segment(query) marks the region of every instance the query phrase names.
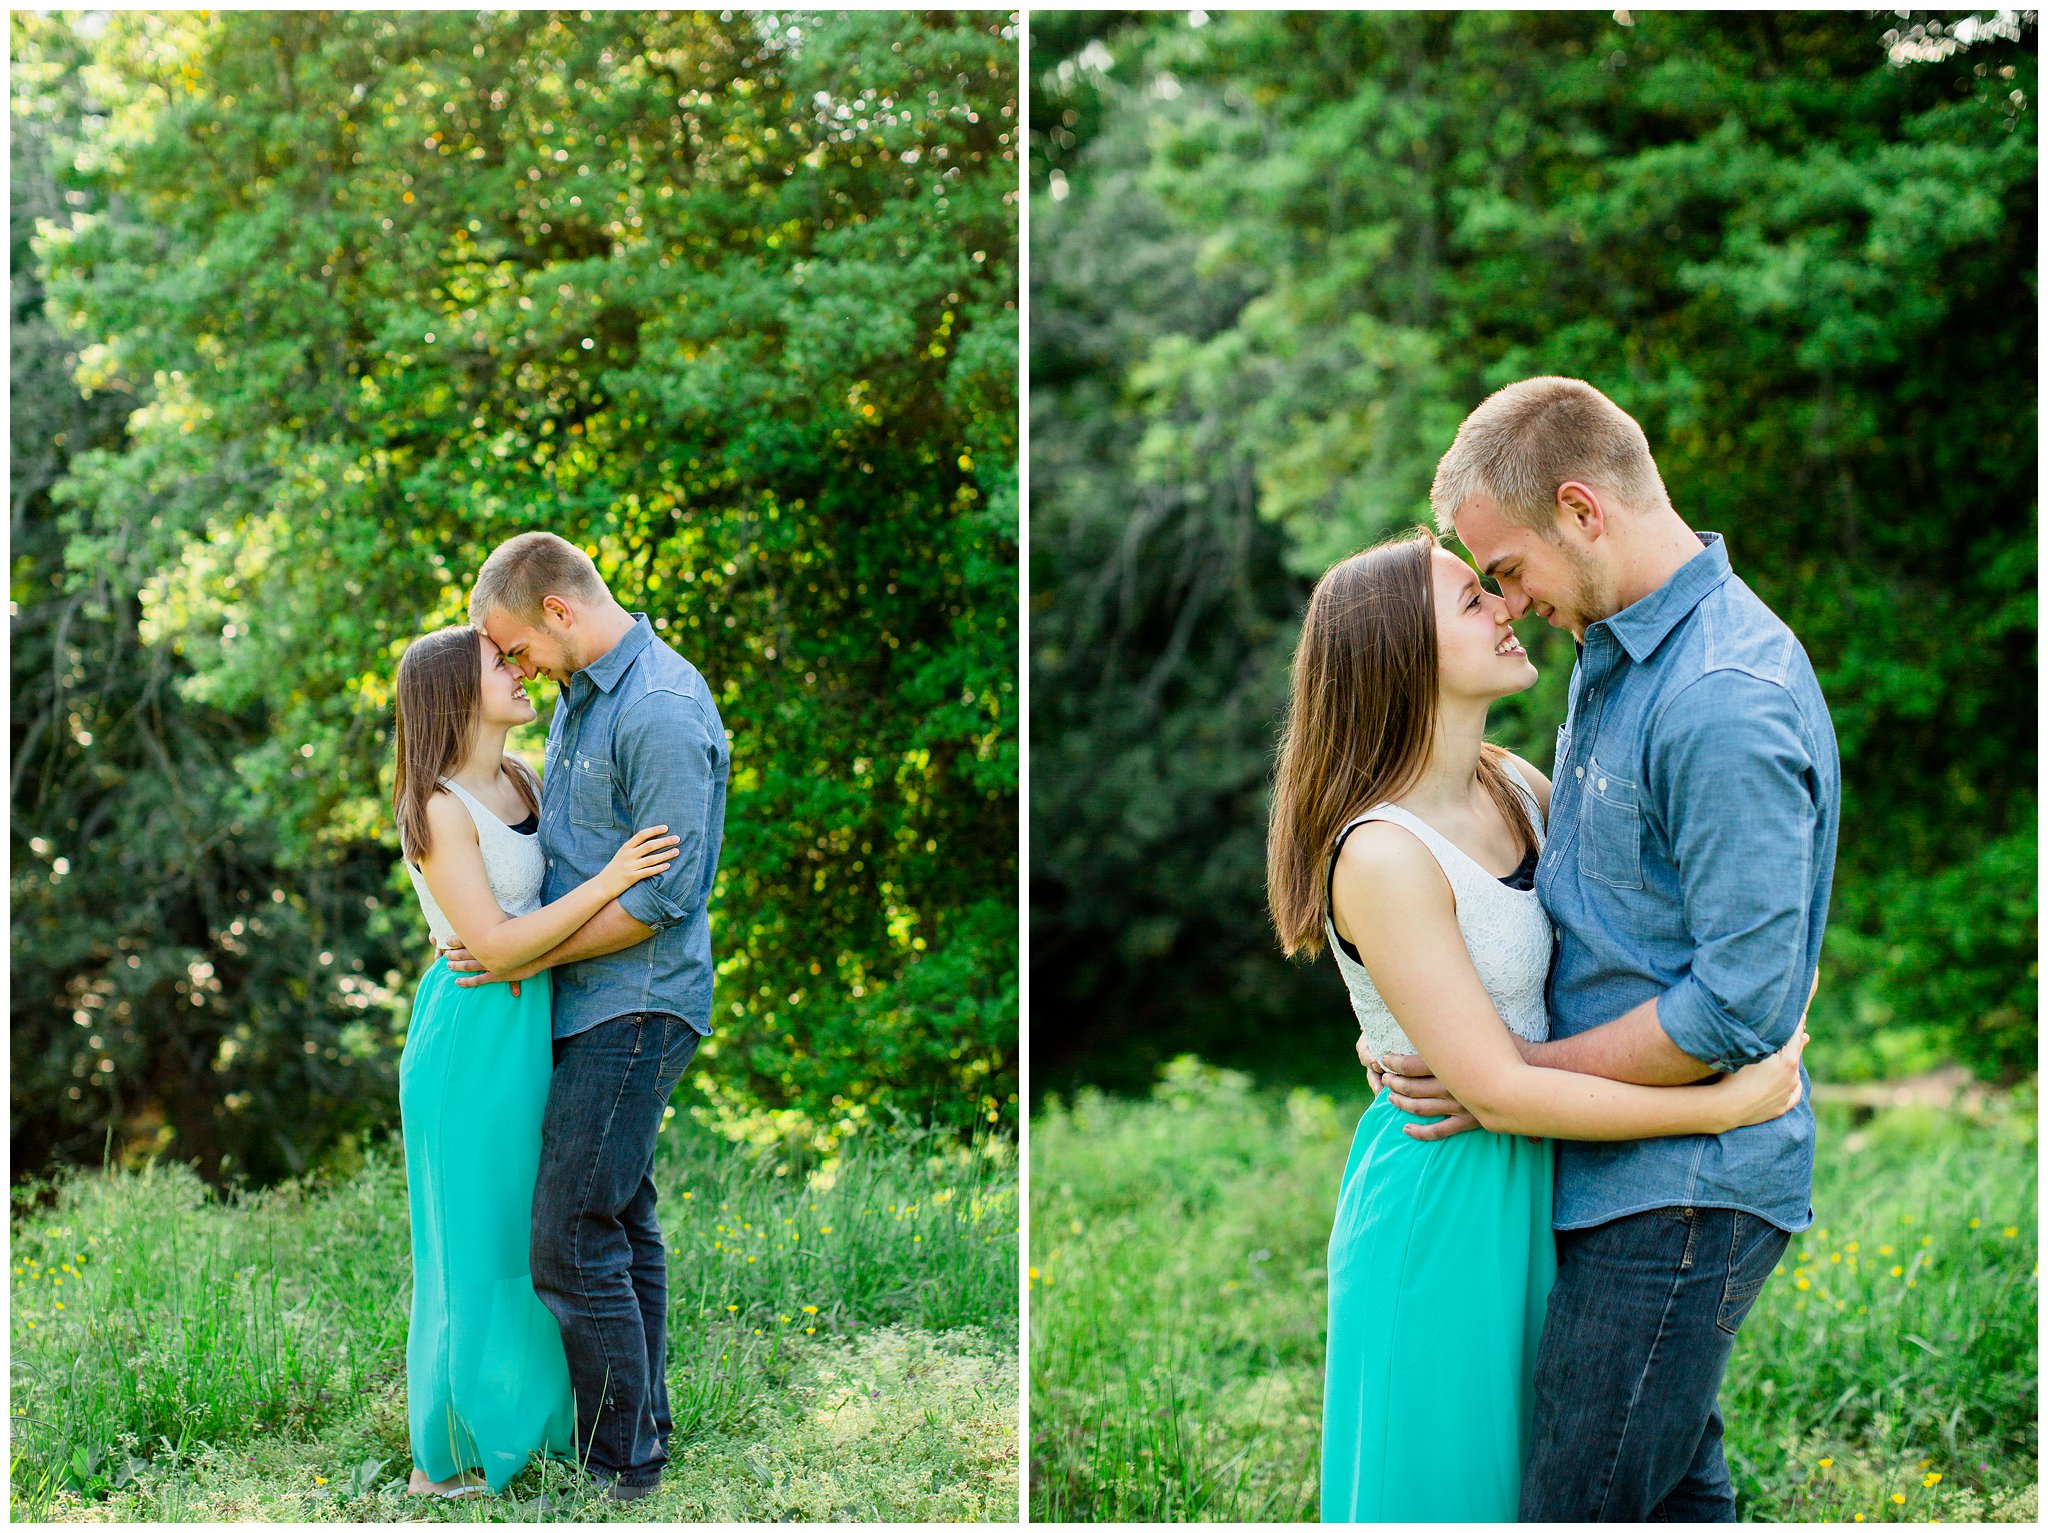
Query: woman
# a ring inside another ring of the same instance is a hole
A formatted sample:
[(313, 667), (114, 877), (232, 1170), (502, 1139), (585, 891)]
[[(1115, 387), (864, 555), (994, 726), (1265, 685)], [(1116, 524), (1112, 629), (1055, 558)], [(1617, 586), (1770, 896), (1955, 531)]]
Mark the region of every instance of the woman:
[[(559, 1326), (534, 1292), (527, 1256), (542, 1120), (552, 1068), (551, 981), (545, 970), (522, 985), (461, 988), (437, 955), (419, 984), (400, 1066), (400, 1098), (411, 1216), (414, 1282), (407, 1362), (413, 1494), (468, 1495), (503, 1489), (536, 1452), (573, 1456), (575, 1414)], [(668, 867), (679, 839), (657, 825), (633, 835), (602, 873), (543, 908), (538, 899), (544, 864), (538, 840), (538, 782), (526, 766), (504, 752), (507, 733), (537, 715), (519, 676), (488, 638), (467, 626), (426, 634), (407, 648), (398, 670), (394, 806), (409, 875), (436, 940), (458, 941), (494, 969), (516, 968), (557, 945), (631, 885)]]
[(1268, 839), (1269, 902), (1282, 946), (1291, 955), (1331, 946), (1374, 1054), (1419, 1053), (1489, 1131), (1420, 1142), (1402, 1131), (1419, 1122), (1382, 1093), (1361, 1119), (1344, 1173), (1330, 1245), (1322, 1504), (1324, 1521), (1513, 1521), (1517, 1511), (1535, 1360), (1555, 1260), (1551, 1228), (1552, 1136), (1595, 1141), (1720, 1132), (1779, 1116), (1799, 1101), (1804, 1025), (1780, 1054), (1707, 1085), (1673, 1090), (1528, 1066), (1509, 1033), (1542, 1041), (1552, 929), (1532, 887), (1551, 785), (1540, 771), (1483, 739), (1490, 702), (1531, 686), (1537, 673), (1510, 630), (1505, 604), (1422, 528), (1338, 563), (1314, 589), (1296, 655)]

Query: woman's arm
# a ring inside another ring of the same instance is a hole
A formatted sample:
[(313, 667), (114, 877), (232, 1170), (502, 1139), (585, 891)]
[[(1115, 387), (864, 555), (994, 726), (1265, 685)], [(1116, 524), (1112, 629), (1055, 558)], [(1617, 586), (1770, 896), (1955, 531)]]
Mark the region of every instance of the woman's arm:
[(560, 944), (633, 884), (664, 870), (675, 856), (678, 838), (666, 835), (667, 826), (654, 826), (636, 833), (600, 873), (533, 913), (515, 918), (506, 915), (491, 895), (475, 825), (466, 810), (449, 795), (437, 793), (426, 806), (432, 847), (418, 865), (431, 893), (467, 950), (494, 972), (516, 969)]
[(1475, 971), (1457, 924), (1453, 894), (1434, 858), (1417, 838), (1397, 825), (1371, 821), (1350, 835), (1338, 859), (1334, 894), (1343, 922), (1382, 998), (1455, 1097), (1490, 1131), (1582, 1140), (1622, 1140), (1717, 1132), (1778, 1116), (1799, 1101), (1798, 1055), (1805, 1039), (1802, 1031), (1782, 1053), (1706, 1086), (1671, 1088), (1646, 1087), (1526, 1064)]

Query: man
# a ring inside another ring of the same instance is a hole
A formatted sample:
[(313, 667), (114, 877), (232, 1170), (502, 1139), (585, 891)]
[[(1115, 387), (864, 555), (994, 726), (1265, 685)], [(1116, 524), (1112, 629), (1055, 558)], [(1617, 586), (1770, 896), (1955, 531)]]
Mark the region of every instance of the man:
[(469, 616), (526, 679), (545, 674), (562, 689), (547, 741), (539, 834), (545, 855), (544, 904), (596, 874), (637, 827), (665, 824), (681, 842), (667, 871), (637, 883), (554, 950), (516, 972), (486, 974), (464, 949), (448, 954), (462, 986), (517, 980), (552, 969), (554, 1059), (533, 1215), (531, 1265), (535, 1290), (560, 1323), (576, 1400), (579, 1454), (615, 1500), (634, 1500), (658, 1487), (672, 1425), (666, 1387), (666, 1265), (651, 1169), (666, 1100), (709, 1030), (714, 980), (706, 910), (721, 847), (729, 753), (718, 710), (700, 673), (654, 633), (646, 616), (620, 607), (583, 551), (547, 532), (530, 532), (499, 545), (477, 575)]
[[(1719, 535), (1694, 533), (1673, 511), (1639, 425), (1588, 383), (1536, 377), (1496, 392), (1467, 418), (1437, 472), (1431, 496), (1441, 531), (1454, 530), (1518, 618), (1530, 610), (1579, 640), (1536, 888), (1558, 934), (1547, 991), (1552, 1041), (1521, 1047), (1530, 1063), (1646, 1084), (1681, 1085), (1764, 1058), (1787, 1042), (1801, 1019), (1817, 969), (1836, 850), (1840, 787), (1836, 737), (1810, 662), (1793, 634), (1734, 573)], [(1734, 1521), (1717, 1395), (1735, 1333), (1793, 1233), (1810, 1226), (1814, 1118), (1806, 1102), (1779, 1119), (1716, 1136), (1557, 1145), (1554, 1213), (1559, 1265), (1542, 1336), (1520, 1512), (1525, 1521)], [(1439, 1138), (1477, 1126), (1413, 1055), (1382, 1061), (1397, 1106), (1445, 1120), (1413, 1135)]]

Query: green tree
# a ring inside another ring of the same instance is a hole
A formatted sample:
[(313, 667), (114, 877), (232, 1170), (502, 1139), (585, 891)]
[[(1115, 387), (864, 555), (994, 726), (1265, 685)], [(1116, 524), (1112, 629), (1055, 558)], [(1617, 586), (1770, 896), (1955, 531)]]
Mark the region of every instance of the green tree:
[[(1298, 579), (1426, 512), (1428, 480), (1464, 413), (1493, 387), (1541, 371), (1587, 377), (1642, 420), (1682, 515), (1728, 536), (1739, 572), (1800, 632), (1828, 690), (1845, 759), (1844, 833), (1816, 1032), (1842, 1071), (1905, 1067), (1948, 1053), (1993, 1074), (2027, 1069), (2034, 1054), (2034, 731), (2034, 573), (2035, 68), (2031, 20), (1996, 13), (1894, 26), (1847, 14), (1378, 13), (1232, 13), (1134, 22), (1047, 62), (1035, 89), (1076, 98), (1092, 139), (1035, 150), (1035, 252), (1051, 266), (1154, 295), (1142, 342), (1057, 382), (1033, 441), (1056, 459), (1110, 400), (1127, 453), (1075, 445), (1033, 514), (1056, 548), (1142, 526), (1131, 506), (1215, 494), (1233, 468), (1281, 544), (1277, 564)], [(1234, 826), (1215, 824), (1209, 788), (1237, 784), (1260, 731), (1207, 712), (1238, 753), (1192, 786), (1170, 773), (1132, 786), (1142, 861), (1170, 858), (1192, 840), (1254, 872), (1236, 890), (1160, 891), (1195, 942), (1164, 948), (1120, 983), (1263, 971), (1277, 1006), (1297, 1004), (1269, 954), (1253, 854), (1264, 829), (1244, 794)], [(1040, 839), (1036, 901), (1062, 911), (1112, 813), (1084, 760), (1050, 745), (1036, 796), (1062, 840)], [(1570, 646), (1547, 634), (1534, 649), (1544, 682), (1496, 711), (1499, 737), (1543, 763), (1562, 712)], [(1208, 629), (1199, 659), (1152, 645), (1142, 658), (1198, 689), (1238, 660), (1285, 646), (1248, 618)], [(1106, 562), (1087, 555), (1048, 566), (1040, 609), (1089, 611)], [(1070, 945), (1107, 954), (1130, 937), (1115, 919), (1085, 915)], [(1123, 246), (1089, 234), (1092, 222), (1135, 204), (1155, 212)], [(1087, 717), (1122, 716), (1129, 694), (1117, 684), (1063, 701)], [(1188, 321), (1204, 292), (1227, 317)], [(1237, 567), (1247, 582), (1274, 576), (1250, 554)], [(1088, 1001), (1040, 987), (1064, 1011)]]
[[(370, 1055), (389, 1062), (425, 937), (392, 852), (388, 804), (392, 672), (407, 641), (463, 614), (468, 574), (503, 536), (547, 526), (589, 547), (615, 592), (706, 672), (734, 740), (734, 777), (714, 923), (721, 970), (717, 1039), (694, 1077), (706, 1109), (730, 1125), (786, 1110), (831, 1133), (879, 1106), (983, 1126), (1009, 1110), (1015, 1067), (1015, 560), (1014, 43), (995, 15), (606, 13), (113, 14), (89, 45), (107, 100), (82, 126), (80, 154), (108, 201), (53, 228), (40, 246), (52, 303), (79, 337), (81, 386), (129, 397), (124, 438), (73, 460), (64, 486), (69, 569), (99, 571), (139, 603), (143, 644), (178, 661), (180, 699), (233, 720), (225, 817), (273, 836), (287, 907), (348, 868), (373, 871), (376, 908), (348, 907), (348, 937), (373, 949)], [(350, 968), (271, 932), (262, 944), (308, 993), (336, 989)], [(271, 1033), (267, 989), (237, 999), (238, 1028)]]

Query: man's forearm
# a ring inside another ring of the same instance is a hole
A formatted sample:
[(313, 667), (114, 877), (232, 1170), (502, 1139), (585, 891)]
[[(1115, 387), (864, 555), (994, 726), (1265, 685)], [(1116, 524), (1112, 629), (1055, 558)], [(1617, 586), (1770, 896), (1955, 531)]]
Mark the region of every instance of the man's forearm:
[(1521, 1043), (1521, 1051), (1528, 1064), (1598, 1076), (1618, 1081), (1647, 1085), (1682, 1085), (1715, 1074), (1712, 1068), (1678, 1048), (1659, 1025), (1654, 996), (1614, 1020), (1571, 1037), (1540, 1043)]
[(573, 934), (529, 965), (532, 971), (559, 966), (612, 953), (645, 941), (654, 934), (654, 929), (644, 924), (625, 911), (615, 898)]

